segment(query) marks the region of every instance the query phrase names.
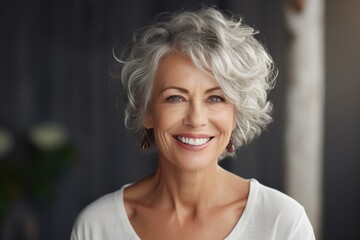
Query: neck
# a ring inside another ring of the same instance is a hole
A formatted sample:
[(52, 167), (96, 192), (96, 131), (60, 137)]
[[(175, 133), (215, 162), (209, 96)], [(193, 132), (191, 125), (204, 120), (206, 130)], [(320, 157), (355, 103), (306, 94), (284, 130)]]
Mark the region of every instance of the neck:
[(154, 176), (155, 188), (154, 188), (157, 194), (159, 203), (168, 208), (172, 208), (177, 210), (182, 209), (186, 209), (194, 212), (200, 208), (209, 207), (216, 205), (219, 196), (221, 196), (221, 188), (223, 177), (225, 171), (217, 165), (217, 162), (206, 167), (208, 168), (197, 171), (186, 171), (178, 168), (167, 161), (161, 161)]

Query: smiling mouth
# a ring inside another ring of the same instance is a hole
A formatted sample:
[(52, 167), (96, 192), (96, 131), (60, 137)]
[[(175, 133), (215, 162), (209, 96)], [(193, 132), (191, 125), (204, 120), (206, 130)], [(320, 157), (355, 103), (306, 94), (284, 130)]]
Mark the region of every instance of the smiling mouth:
[(184, 144), (192, 146), (201, 146), (206, 144), (214, 137), (202, 138), (190, 138), (179, 136), (175, 136), (175, 139)]

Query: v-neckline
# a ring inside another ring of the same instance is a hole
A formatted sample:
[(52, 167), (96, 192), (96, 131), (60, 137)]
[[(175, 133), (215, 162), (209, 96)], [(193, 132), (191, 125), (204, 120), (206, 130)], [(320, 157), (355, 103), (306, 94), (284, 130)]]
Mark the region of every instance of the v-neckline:
[[(259, 184), (257, 180), (253, 179), (250, 179), (250, 185), (249, 194), (245, 208), (235, 226), (230, 233), (224, 240), (232, 240), (236, 239), (243, 234), (246, 228), (247, 222), (248, 224), (248, 219), (251, 214), (254, 205), (256, 192)], [(131, 223), (126, 211), (124, 199), (124, 192), (125, 188), (133, 184), (125, 184), (120, 190), (117, 197), (116, 201), (117, 211), (122, 223), (125, 228), (131, 239), (136, 240), (141, 240), (141, 239), (136, 232)]]

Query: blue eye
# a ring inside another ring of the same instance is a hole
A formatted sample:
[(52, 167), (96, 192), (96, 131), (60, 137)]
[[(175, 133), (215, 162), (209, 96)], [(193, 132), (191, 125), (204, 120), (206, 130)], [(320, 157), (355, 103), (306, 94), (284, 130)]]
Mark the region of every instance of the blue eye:
[(170, 96), (166, 98), (167, 101), (175, 103), (177, 102), (181, 102), (185, 100), (184, 99), (183, 97), (178, 95), (173, 95), (175, 96)]
[(224, 98), (223, 98), (219, 96), (211, 96), (208, 98), (208, 102), (213, 103), (224, 102), (225, 101)]

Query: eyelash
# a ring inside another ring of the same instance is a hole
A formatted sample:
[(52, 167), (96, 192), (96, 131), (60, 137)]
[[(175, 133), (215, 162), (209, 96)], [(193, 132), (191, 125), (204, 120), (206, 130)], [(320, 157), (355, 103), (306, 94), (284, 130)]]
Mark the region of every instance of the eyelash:
[[(176, 103), (185, 101), (187, 100), (183, 97), (179, 95), (172, 95), (174, 96), (170, 96), (166, 98), (167, 101), (172, 103)], [(214, 103), (225, 102), (225, 99), (222, 97), (214, 95), (208, 97), (207, 102)]]
[[(168, 97), (165, 99), (169, 102), (175, 103), (180, 102), (182, 102), (186, 100), (181, 96), (177, 95), (173, 95)], [(178, 100), (175, 100), (176, 99)]]
[[(221, 102), (225, 102), (225, 99), (222, 97), (214, 95), (213, 95), (208, 98), (208, 102), (215, 103)], [(210, 100), (213, 99), (216, 98), (216, 100), (214, 101)]]

